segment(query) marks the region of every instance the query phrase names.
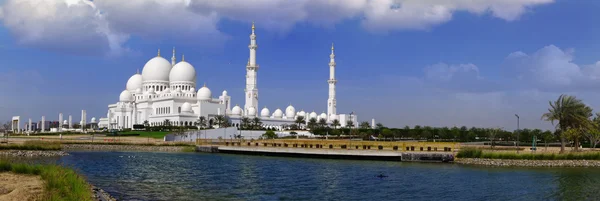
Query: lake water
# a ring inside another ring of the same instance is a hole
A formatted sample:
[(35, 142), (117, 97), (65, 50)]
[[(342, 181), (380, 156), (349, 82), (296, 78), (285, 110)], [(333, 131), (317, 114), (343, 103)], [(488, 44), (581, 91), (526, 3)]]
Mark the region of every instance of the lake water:
[[(76, 169), (92, 183), (118, 198), (125, 200), (593, 200), (600, 199), (600, 169), (584, 168), (564, 168), (560, 169), (538, 168), (487, 168), (452, 164), (432, 163), (384, 162), (365, 161), (309, 159), (217, 154), (189, 153), (104, 152), (70, 152), (71, 155), (60, 158), (59, 162)], [(384, 178), (376, 177), (380, 172), (390, 177)]]

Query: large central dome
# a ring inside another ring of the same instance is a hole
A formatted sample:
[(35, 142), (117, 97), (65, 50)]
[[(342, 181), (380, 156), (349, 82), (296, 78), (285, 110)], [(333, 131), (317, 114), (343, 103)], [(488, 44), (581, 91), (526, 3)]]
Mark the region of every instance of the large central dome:
[(171, 70), (171, 64), (165, 59), (159, 56), (158, 56), (149, 60), (144, 66), (142, 73), (142, 77), (144, 81), (169, 81), (169, 74)]
[(170, 72), (169, 79), (172, 82), (194, 82), (195, 84), (196, 78), (196, 72), (193, 66), (189, 63), (185, 61), (180, 61), (182, 62), (177, 63)]

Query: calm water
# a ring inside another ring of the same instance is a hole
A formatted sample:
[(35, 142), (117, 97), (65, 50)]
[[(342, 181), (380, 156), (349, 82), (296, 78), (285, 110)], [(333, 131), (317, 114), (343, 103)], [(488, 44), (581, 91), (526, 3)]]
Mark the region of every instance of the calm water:
[[(315, 200), (319, 199), (328, 200), (591, 200), (600, 199), (600, 170), (587, 168), (555, 169), (495, 168), (483, 168), (440, 163), (432, 164), (410, 163), (311, 159), (192, 153), (95, 152), (70, 152), (70, 156), (62, 157), (59, 162), (75, 168), (89, 179), (91, 183), (124, 200)], [(383, 173), (390, 177), (381, 179), (374, 176)]]

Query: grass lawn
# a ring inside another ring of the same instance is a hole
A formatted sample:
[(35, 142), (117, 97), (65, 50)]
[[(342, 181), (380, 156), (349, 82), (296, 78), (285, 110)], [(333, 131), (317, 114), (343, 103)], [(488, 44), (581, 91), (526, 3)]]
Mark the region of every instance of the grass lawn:
[(141, 134), (138, 136), (134, 136), (137, 137), (141, 137), (146, 138), (148, 137), (156, 139), (163, 139), (165, 135), (166, 135), (172, 132), (166, 131), (130, 131), (126, 132), (118, 132), (118, 134)]

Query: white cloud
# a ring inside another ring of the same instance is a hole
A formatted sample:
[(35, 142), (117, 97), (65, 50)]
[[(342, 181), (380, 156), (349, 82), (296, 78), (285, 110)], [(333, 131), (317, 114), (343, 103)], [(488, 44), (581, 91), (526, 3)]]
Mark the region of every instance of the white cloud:
[(211, 45), (222, 43), (227, 37), (218, 29), (217, 24), (222, 18), (244, 22), (257, 21), (257, 25), (270, 31), (285, 33), (293, 28), (298, 23), (307, 23), (319, 26), (332, 26), (346, 19), (358, 19), (367, 30), (377, 32), (383, 32), (408, 29), (427, 29), (450, 20), (455, 12), (464, 11), (481, 15), (489, 13), (496, 17), (509, 21), (516, 20), (531, 7), (551, 3), (553, 0), (488, 0), (484, 1), (462, 0), (333, 0), (263, 0), (249, 1), (227, 0), (94, 0), (7, 0), (0, 8), (0, 19), (20, 43), (33, 46), (39, 46), (45, 49), (59, 49), (74, 52), (110, 52), (116, 55), (128, 49), (124, 45), (130, 37), (150, 38), (154, 40), (162, 39), (187, 43), (193, 42)]
[(509, 54), (506, 58), (503, 69), (507, 75), (515, 78), (521, 82), (526, 86), (548, 91), (577, 91), (589, 89), (598, 89), (600, 86), (600, 63), (582, 66), (573, 62), (574, 54), (574, 49), (561, 49), (553, 45), (549, 45), (538, 50), (530, 55), (524, 53), (520, 51)]

